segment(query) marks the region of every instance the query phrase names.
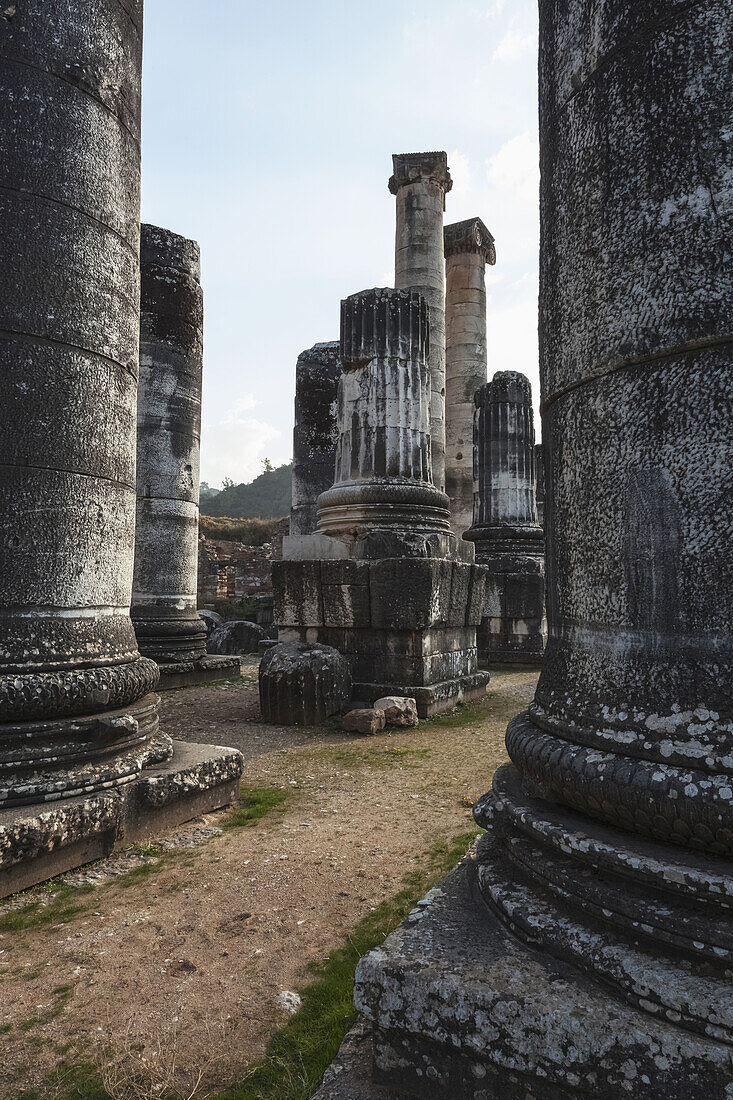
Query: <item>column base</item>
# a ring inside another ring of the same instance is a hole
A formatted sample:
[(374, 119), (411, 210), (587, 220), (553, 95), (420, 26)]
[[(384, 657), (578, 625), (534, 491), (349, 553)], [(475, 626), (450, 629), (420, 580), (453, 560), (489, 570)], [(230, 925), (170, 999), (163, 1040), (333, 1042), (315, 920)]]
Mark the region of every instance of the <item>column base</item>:
[(231, 656), (208, 655), (193, 661), (183, 661), (160, 664), (160, 678), (157, 691), (164, 691), (184, 687), (194, 686), (216, 680), (239, 680), (241, 676), (241, 663), (239, 657)]
[(415, 698), (419, 717), (424, 719), (440, 714), (455, 707), (459, 703), (464, 703), (485, 697), (490, 679), (488, 672), (479, 671), (427, 686), (419, 686), (390, 683), (353, 683), (353, 698), (371, 705), (378, 699), (388, 696), (407, 696)]
[(0, 899), (86, 863), (109, 855), (114, 849), (227, 805), (236, 798), (243, 765), (241, 754), (235, 749), (173, 741), (173, 754), (170, 759), (144, 769), (138, 777), (123, 788), (41, 804), (0, 810)]
[[(726, 1100), (733, 1091), (733, 1065), (730, 1045), (685, 1030), (655, 1014), (634, 1008), (569, 965), (518, 941), (487, 908), (478, 885), (478, 866), (497, 846), (491, 831), (438, 888), (431, 891), (383, 946), (362, 959), (357, 970), (354, 1002), (373, 1029), (373, 1080), (388, 1090), (386, 1096), (449, 1100), (574, 1100), (591, 1095), (601, 1100), (627, 1096), (636, 1100)], [(324, 1093), (323, 1100), (344, 1100), (351, 1095), (345, 1074), (340, 1074), (339, 1089)]]

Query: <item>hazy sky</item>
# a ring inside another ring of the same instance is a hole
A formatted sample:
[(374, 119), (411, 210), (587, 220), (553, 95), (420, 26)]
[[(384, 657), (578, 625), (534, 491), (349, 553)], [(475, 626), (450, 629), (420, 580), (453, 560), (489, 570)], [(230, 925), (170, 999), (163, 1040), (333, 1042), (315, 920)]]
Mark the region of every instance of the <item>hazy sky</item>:
[(496, 238), (497, 266), (487, 269), (489, 370), (518, 369), (530, 376), (538, 404), (537, 344), (538, 158), (536, 87), (536, 0), (421, 0), (370, 0), (146, 0), (143, 107), (143, 219), (200, 241), (205, 302), (205, 342), (201, 477), (217, 486), (225, 476), (245, 482), (260, 473), (264, 456), (278, 464), (291, 460), (295, 361), (299, 352), (318, 341), (338, 339), (339, 299), (358, 290), (393, 283), (395, 201), (387, 189), (392, 153), (446, 148), (454, 186), (447, 198), (446, 222), (480, 215)]

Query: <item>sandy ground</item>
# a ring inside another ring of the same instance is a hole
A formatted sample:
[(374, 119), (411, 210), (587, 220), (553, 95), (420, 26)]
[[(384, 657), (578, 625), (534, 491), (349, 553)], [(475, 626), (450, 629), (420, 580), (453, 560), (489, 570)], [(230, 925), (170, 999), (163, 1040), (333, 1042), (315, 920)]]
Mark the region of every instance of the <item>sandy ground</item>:
[[(162, 721), (173, 737), (237, 746), (246, 756), (244, 783), (255, 786), (278, 786), (290, 792), (283, 811), (273, 811), (253, 827), (226, 830), (197, 846), (164, 856), (151, 875), (137, 879), (101, 877), (101, 883), (79, 899), (85, 910), (65, 923), (0, 934), (0, 1095), (11, 1098), (21, 1087), (36, 1086), (62, 1060), (108, 1064), (112, 1050), (122, 1076), (143, 1064), (153, 1087), (169, 1081), (175, 1064), (175, 1085), (192, 1089), (201, 1075), (201, 1091), (235, 1082), (263, 1052), (271, 1032), (286, 1019), (277, 995), (307, 981), (306, 963), (326, 956), (370, 908), (399, 891), (404, 874), (417, 866), (436, 841), (450, 839), (472, 827), (469, 804), (488, 788), (495, 768), (506, 758), (503, 741), (507, 720), (530, 702), (537, 676), (533, 672), (495, 673), (487, 700), (471, 720), (459, 720), (450, 728), (424, 721), (416, 730), (386, 732), (368, 740), (330, 730), (305, 731), (259, 725), (255, 664), (249, 664), (240, 683), (180, 690), (164, 696)], [(204, 826), (221, 826), (227, 812), (207, 816)]]

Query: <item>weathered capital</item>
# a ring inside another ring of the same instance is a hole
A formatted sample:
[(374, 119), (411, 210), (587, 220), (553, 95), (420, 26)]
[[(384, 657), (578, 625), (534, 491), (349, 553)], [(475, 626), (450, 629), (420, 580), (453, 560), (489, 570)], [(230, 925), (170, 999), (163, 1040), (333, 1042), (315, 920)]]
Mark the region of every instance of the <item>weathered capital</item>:
[(401, 188), (409, 184), (425, 180), (430, 180), (442, 187), (444, 195), (450, 191), (453, 185), (447, 163), (447, 155), (445, 151), (425, 152), (393, 155), (393, 174), (389, 181), (389, 190), (395, 196)]
[(483, 256), (485, 263), (493, 266), (496, 262), (495, 239), (480, 218), (476, 217), (447, 225), (444, 229), (444, 248), (446, 258), (459, 253), (472, 252)]

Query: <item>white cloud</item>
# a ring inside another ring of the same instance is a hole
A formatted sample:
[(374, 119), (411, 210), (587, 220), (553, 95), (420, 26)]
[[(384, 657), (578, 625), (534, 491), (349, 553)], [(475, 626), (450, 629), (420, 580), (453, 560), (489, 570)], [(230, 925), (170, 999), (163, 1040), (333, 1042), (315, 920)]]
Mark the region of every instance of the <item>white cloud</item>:
[(202, 423), (201, 446), (201, 478), (212, 485), (220, 485), (224, 478), (231, 478), (237, 483), (250, 481), (262, 471), (262, 459), (268, 456), (268, 448), (281, 439), (283, 433), (267, 422), (248, 415), (259, 403), (253, 394), (246, 394), (236, 400), (218, 421), (210, 421)]
[(510, 139), (502, 145), (496, 154), (489, 159), (487, 171), (490, 186), (513, 196), (516, 204), (532, 202), (533, 206), (533, 214), (535, 218), (539, 184), (539, 140), (528, 132), (524, 132)]
[(511, 62), (519, 60), (535, 48), (536, 36), (532, 32), (522, 33), (514, 29), (509, 29), (493, 51), (491, 57), (491, 61)]

